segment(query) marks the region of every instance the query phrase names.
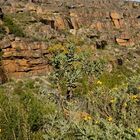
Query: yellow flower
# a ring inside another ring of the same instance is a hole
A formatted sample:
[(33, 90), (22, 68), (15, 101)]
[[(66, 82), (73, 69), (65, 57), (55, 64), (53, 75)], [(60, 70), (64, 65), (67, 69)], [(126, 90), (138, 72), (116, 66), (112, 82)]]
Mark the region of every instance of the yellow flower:
[(89, 119), (86, 117), (84, 117), (84, 120), (87, 121)]
[(97, 120), (96, 119), (95, 124), (99, 124), (99, 121)]
[(124, 107), (127, 107), (127, 103), (124, 103)]
[(91, 116), (88, 116), (88, 120), (91, 120), (92, 119)]
[(138, 127), (137, 132), (140, 133), (140, 128), (139, 129)]
[(97, 81), (97, 84), (101, 85), (103, 83), (101, 81)]
[(118, 77), (122, 77), (119, 73)]
[(0, 129), (0, 134), (2, 131), (2, 129)]
[(116, 102), (116, 98), (113, 99), (109, 101), (112, 103), (115, 103)]
[(140, 90), (140, 86), (136, 87)]
[(139, 97), (136, 95), (132, 95), (130, 98), (135, 101), (139, 101), (138, 100)]
[(111, 123), (113, 119), (110, 115), (108, 118), (109, 123), (110, 121)]
[(132, 99), (137, 99), (139, 97), (136, 95), (131, 96)]
[(88, 115), (84, 117), (84, 120), (87, 121), (92, 119), (90, 115), (89, 117)]

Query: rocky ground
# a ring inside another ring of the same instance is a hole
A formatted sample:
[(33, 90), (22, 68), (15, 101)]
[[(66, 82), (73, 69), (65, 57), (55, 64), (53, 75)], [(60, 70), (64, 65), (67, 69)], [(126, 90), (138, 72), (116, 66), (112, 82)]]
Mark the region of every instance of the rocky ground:
[(24, 0), (9, 0), (5, 1), (1, 1), (0, 20), (0, 34), (1, 60), (2, 73), (4, 72), (6, 77), (10, 78), (13, 77), (15, 78), (26, 77), (34, 75), (45, 74), (51, 70), (48, 60), (49, 54), (48, 48), (57, 44), (63, 44), (68, 41), (71, 37), (74, 41), (81, 42), (77, 45), (82, 45), (86, 44), (93, 48), (95, 55), (99, 57), (105, 57), (110, 63), (110, 67), (114, 67), (114, 65), (118, 65), (118, 61), (121, 60), (125, 65), (128, 69), (137, 70), (139, 69), (140, 61), (140, 49), (139, 45), (140, 33), (140, 3), (134, 2), (128, 2), (120, 0), (60, 0), (35, 0), (31, 2)]

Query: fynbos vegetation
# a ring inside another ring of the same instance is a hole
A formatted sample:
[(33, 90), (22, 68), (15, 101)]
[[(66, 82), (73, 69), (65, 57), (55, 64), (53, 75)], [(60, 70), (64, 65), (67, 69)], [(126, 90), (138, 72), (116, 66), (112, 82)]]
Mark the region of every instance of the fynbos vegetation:
[(0, 87), (0, 119), (0, 135), (3, 140), (15, 139), (24, 140), (28, 139), (31, 140), (47, 140), (51, 139), (64, 140), (74, 140), (81, 139), (79, 140), (100, 139), (107, 140), (120, 139), (125, 140), (127, 139), (136, 140), (140, 138), (140, 128), (139, 124), (140, 118), (140, 114), (139, 110), (140, 104), (140, 95), (139, 97), (140, 87), (139, 82), (140, 74), (138, 73), (126, 77), (124, 73), (120, 73), (116, 71), (106, 74), (105, 65), (107, 64), (102, 60), (93, 60), (92, 57), (91, 49), (84, 46), (77, 46), (72, 43), (65, 45), (54, 45), (49, 50), (51, 54), (50, 61), (54, 70), (48, 78), (44, 76), (33, 79), (29, 79), (16, 81), (12, 81)]
[(140, 3), (134, 2), (130, 2), (123, 0), (0, 0), (0, 92), (0, 140), (140, 140), (140, 34), (139, 30), (140, 10)]

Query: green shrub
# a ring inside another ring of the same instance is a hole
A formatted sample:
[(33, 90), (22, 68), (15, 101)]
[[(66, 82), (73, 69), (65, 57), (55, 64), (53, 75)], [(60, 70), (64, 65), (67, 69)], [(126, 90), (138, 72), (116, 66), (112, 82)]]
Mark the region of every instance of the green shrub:
[(3, 26), (0, 26), (0, 39), (2, 39), (6, 33), (6, 32)]
[[(30, 92), (28, 90), (22, 89), (18, 87), (18, 89), (16, 88), (13, 93), (7, 93), (3, 90), (1, 91), (0, 96), (0, 116), (1, 120), (0, 121), (0, 125), (2, 140), (19, 140), (32, 139), (38, 135), (43, 125), (43, 104)], [(40, 138), (38, 139), (41, 139), (41, 135)]]
[[(88, 88), (88, 94), (85, 94), (85, 96), (77, 96), (73, 98), (69, 101), (63, 99), (63, 108), (57, 94), (58, 90), (53, 89), (46, 84), (45, 77), (44, 79), (40, 77), (38, 79), (30, 80), (24, 80), (17, 82), (12, 82), (8, 84), (4, 85), (0, 87), (0, 136), (1, 140), (27, 140), (25, 139), (34, 140), (47, 140), (51, 139), (64, 140), (87, 140), (91, 139), (96, 140), (102, 139), (103, 140), (119, 140), (138, 140), (140, 137), (140, 112), (139, 110), (140, 104), (139, 88), (140, 90), (139, 80), (140, 76), (136, 75), (128, 78), (125, 83), (121, 84), (114, 88), (106, 88), (101, 84), (95, 84), (93, 88)], [(78, 94), (83, 90), (77, 90)]]
[(5, 16), (4, 17), (4, 25), (8, 27), (11, 33), (15, 35), (16, 36), (20, 37), (24, 37), (25, 35), (21, 28), (17, 25), (13, 22), (15, 21), (9, 16), (7, 15)]
[[(51, 139), (66, 140), (93, 140), (100, 140), (98, 139), (107, 140), (114, 140), (112, 139), (119, 140), (117, 139), (124, 140), (138, 140), (140, 137), (140, 130), (139, 132), (140, 124), (140, 113), (139, 109), (140, 97), (138, 93), (135, 95), (129, 92), (129, 84), (134, 82), (136, 86), (137, 85), (139, 82), (139, 76), (132, 77), (134, 78), (127, 79), (127, 83), (120, 85), (115, 88), (107, 89), (100, 85), (96, 85), (96, 89), (91, 89), (91, 93), (84, 97), (78, 97), (74, 99), (69, 102), (66, 101), (64, 105), (67, 109), (70, 116), (66, 117), (63, 116), (62, 113), (58, 113), (50, 117), (48, 122), (53, 122), (51, 123), (47, 123), (46, 128), (47, 130), (44, 136), (45, 140)], [(82, 118), (82, 116), (75, 119), (76, 115), (81, 112), (88, 112), (89, 116)], [(137, 91), (139, 87), (137, 86)]]
[[(54, 81), (54, 85), (59, 87), (60, 91), (61, 89), (61, 94), (63, 94), (67, 96), (69, 99), (70, 94), (72, 94), (80, 87), (81, 89), (84, 84), (86, 88), (87, 86), (88, 88), (89, 80), (93, 77), (97, 77), (102, 73), (104, 66), (104, 61), (99, 59), (100, 60), (93, 60), (93, 57), (91, 48), (86, 46), (76, 46), (75, 44), (71, 43), (65, 46), (57, 44), (59, 45), (50, 46), (52, 47), (49, 49), (50, 53), (52, 53), (51, 63), (54, 69), (54, 71), (52, 74), (51, 81)], [(85, 89), (84, 92), (85, 94)]]

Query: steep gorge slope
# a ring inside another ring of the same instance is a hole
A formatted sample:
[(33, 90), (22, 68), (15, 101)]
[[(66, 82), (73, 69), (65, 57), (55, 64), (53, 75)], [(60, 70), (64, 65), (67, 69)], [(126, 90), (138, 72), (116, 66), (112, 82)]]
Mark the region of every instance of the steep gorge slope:
[(61, 44), (62, 45), (68, 42), (69, 38), (71, 38), (75, 41), (76, 39), (84, 45), (91, 46), (97, 55), (102, 57), (103, 55), (108, 58), (109, 56), (109, 61), (113, 61), (117, 65), (116, 61), (121, 58), (125, 62), (126, 62), (130, 69), (134, 68), (139, 70), (140, 50), (139, 46), (140, 32), (140, 3), (134, 2), (128, 2), (120, 0), (61, 0), (47, 0), (41, 1), (37, 0), (31, 3), (24, 0), (20, 1), (16, 0), (9, 0), (2, 4), (2, 0), (1, 2), (2, 6), (1, 6), (4, 17), (0, 17), (0, 44), (2, 55), (1, 66), (8, 78), (14, 77), (15, 78), (25, 77), (42, 74), (45, 74), (50, 71), (49, 60), (48, 62), (49, 53), (48, 48), (57, 44)]

